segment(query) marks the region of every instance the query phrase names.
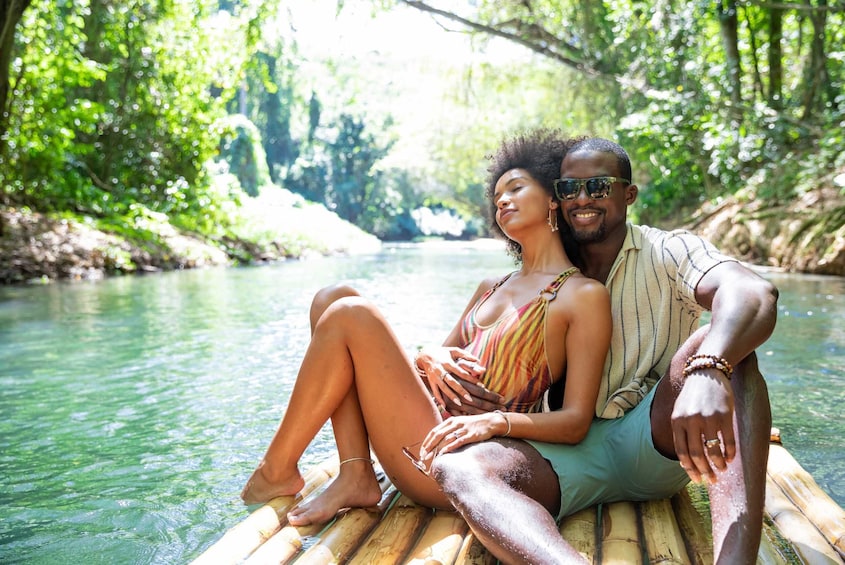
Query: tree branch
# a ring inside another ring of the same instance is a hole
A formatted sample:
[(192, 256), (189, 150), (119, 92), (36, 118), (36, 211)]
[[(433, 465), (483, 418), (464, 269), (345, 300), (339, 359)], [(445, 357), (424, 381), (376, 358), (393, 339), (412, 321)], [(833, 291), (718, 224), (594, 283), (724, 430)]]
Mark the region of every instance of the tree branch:
[(834, 6), (814, 6), (810, 5), (785, 2), (768, 2), (764, 0), (745, 0), (738, 2), (738, 5), (747, 6), (754, 6), (762, 8), (771, 9), (797, 10), (806, 11), (826, 11), (838, 13), (845, 13), (845, 6), (840, 5)]
[(527, 40), (517, 34), (492, 26), (469, 20), (457, 14), (436, 8), (418, 0), (400, 0), (401, 3), (419, 10), (449, 19), (475, 31), (506, 39), (544, 56), (591, 76), (611, 76), (600, 71), (591, 65), (563, 54), (551, 47), (551, 41), (562, 43), (572, 51), (576, 51), (557, 37), (552, 36), (547, 31), (532, 25), (532, 30), (543, 36), (539, 43)]

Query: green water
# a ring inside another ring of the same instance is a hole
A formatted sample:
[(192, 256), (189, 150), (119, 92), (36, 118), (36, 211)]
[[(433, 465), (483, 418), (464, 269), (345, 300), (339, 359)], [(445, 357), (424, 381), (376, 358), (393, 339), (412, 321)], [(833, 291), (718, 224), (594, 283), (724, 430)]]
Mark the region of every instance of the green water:
[[(181, 563), (193, 559), (247, 514), (237, 496), (274, 431), (308, 340), (307, 309), (314, 290), (338, 280), (350, 281), (380, 304), (408, 347), (441, 341), (453, 326), (478, 282), (513, 267), (501, 251), (450, 246), (391, 248), (378, 255), (284, 263), (266, 267), (179, 272), (85, 283), (0, 289), (0, 563)], [(845, 386), (845, 279), (767, 274), (782, 289), (779, 324), (774, 337), (761, 349), (761, 364), (769, 382), (775, 422), (783, 431), (785, 445), (839, 503), (845, 505), (845, 428), (838, 410)], [(323, 458), (332, 448), (331, 431), (326, 427), (302, 460), (305, 466)]]

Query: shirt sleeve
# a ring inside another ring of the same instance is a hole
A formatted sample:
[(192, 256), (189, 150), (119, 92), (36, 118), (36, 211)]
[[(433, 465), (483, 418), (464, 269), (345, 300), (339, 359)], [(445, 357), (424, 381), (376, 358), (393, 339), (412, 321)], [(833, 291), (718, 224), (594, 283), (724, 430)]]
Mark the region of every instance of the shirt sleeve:
[(667, 233), (662, 250), (664, 257), (663, 263), (666, 267), (670, 277), (674, 278), (674, 289), (677, 298), (692, 308), (699, 308), (695, 295), (696, 288), (704, 275), (714, 267), (725, 262), (736, 262), (736, 259), (722, 253), (712, 244), (703, 238), (685, 230), (675, 230)]

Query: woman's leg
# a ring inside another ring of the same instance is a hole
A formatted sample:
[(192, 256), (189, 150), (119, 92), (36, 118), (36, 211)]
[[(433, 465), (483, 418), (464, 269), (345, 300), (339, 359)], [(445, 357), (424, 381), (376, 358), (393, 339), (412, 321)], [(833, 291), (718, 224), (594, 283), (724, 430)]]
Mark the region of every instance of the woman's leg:
[[(279, 468), (278, 464), (265, 467), (270, 450), (282, 440), (279, 436), (282, 429), (281, 424), (271, 442), (267, 453), (249, 479), (241, 494), (241, 498), (248, 504), (265, 502), (273, 497), (294, 494), (304, 486), (304, 482), (298, 473), (290, 475), (286, 480), (278, 475), (270, 476), (271, 468)], [(357, 456), (369, 458), (369, 446), (365, 436), (366, 432), (360, 413), (356, 408), (360, 425), (356, 426), (353, 419), (347, 425), (339, 428), (345, 432), (345, 437), (339, 438), (335, 435), (341, 460)], [(358, 292), (350, 286), (339, 284), (325, 287), (319, 290), (312, 299), (309, 316), (311, 335), (313, 336), (318, 321), (327, 308), (338, 299), (349, 296), (359, 296)], [(340, 445), (348, 447), (347, 451), (360, 454), (340, 453)], [(370, 473), (372, 482), (378, 487), (374, 474)], [(362, 442), (357, 436), (364, 436)], [(363, 442), (363, 449), (359, 448)]]
[[(339, 445), (341, 456), (362, 457), (367, 438), (365, 430), (369, 431), (369, 439), (383, 466), (398, 488), (419, 502), (430, 505), (448, 506), (448, 502), (433, 481), (421, 474), (401, 453), (401, 447), (419, 442), (441, 418), (397, 339), (377, 309), (359, 297), (347, 296), (331, 303), (319, 317), (295, 385), (288, 408), (261, 465), (241, 495), (247, 502), (256, 502), (285, 494), (295, 494), (303, 485), (296, 463), (307, 446), (328, 418), (332, 418), (335, 429), (343, 432), (343, 445)], [(321, 517), (344, 506), (360, 506), (361, 490), (339, 486), (312, 507)], [(354, 462), (344, 466), (344, 471), (367, 467)]]
[(336, 301), (341, 298), (352, 296), (361, 296), (359, 292), (353, 287), (343, 284), (337, 284), (324, 287), (315, 293), (311, 305), (309, 315), (311, 332), (312, 337), (317, 324), (322, 315), (329, 306)]
[[(324, 522), (332, 518), (339, 507), (332, 500), (332, 493), (342, 493), (353, 489), (362, 494), (358, 506), (367, 506), (376, 504), (380, 498), (381, 491), (370, 461), (370, 448), (366, 430), (356, 392), (352, 390), (332, 417), (332, 426), (340, 461), (348, 461), (340, 466), (339, 475), (326, 490), (325, 494), (305, 504), (301, 504), (288, 515), (291, 523), (295, 525)], [(312, 300), (309, 317), (312, 337), (319, 321), (326, 309), (337, 300), (345, 297), (360, 296), (359, 292), (352, 287), (344, 284), (335, 284), (320, 289)]]

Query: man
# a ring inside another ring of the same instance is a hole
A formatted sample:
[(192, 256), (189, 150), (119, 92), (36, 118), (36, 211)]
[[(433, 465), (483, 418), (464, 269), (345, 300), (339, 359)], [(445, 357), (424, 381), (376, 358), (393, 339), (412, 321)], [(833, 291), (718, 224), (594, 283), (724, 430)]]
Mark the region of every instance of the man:
[[(772, 334), (776, 320), (777, 291), (773, 285), (697, 236), (684, 232), (669, 232), (627, 223), (627, 207), (634, 203), (639, 188), (631, 182), (630, 157), (618, 144), (598, 138), (585, 138), (574, 145), (565, 156), (556, 189), (564, 217), (581, 249), (584, 274), (606, 283), (611, 295), (614, 329), (594, 421), (586, 438), (576, 446), (517, 440), (531, 423), (517, 414), (509, 414), (510, 436), (480, 443), (434, 458), (431, 472), (484, 545), (504, 563), (571, 563), (581, 557), (560, 537), (555, 519), (600, 502), (664, 498), (681, 489), (690, 480), (708, 482), (713, 520), (714, 555), (717, 563), (755, 563), (760, 540), (771, 415), (766, 388), (753, 352)], [(710, 309), (711, 323), (699, 329), (699, 315)], [(486, 410), (484, 398), (475, 405)]]

